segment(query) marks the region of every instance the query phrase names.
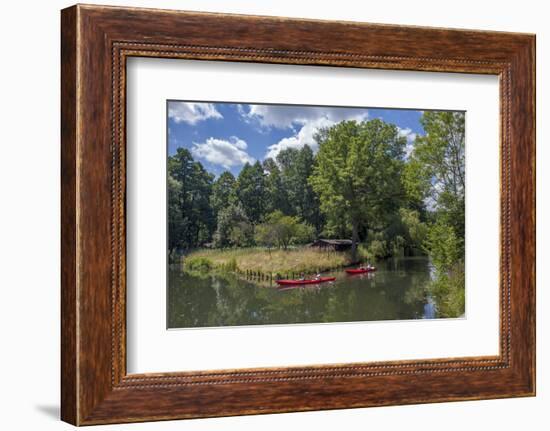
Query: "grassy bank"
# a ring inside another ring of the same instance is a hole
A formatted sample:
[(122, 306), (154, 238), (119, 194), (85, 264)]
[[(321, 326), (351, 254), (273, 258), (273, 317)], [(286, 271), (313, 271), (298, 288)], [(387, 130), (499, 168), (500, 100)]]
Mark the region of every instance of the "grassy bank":
[[(307, 274), (339, 268), (351, 264), (351, 255), (347, 252), (323, 251), (309, 247), (302, 247), (287, 250), (259, 248), (243, 248), (212, 250), (203, 249), (192, 252), (183, 258), (184, 268), (196, 270), (218, 270), (241, 273), (253, 272), (264, 274), (269, 274), (273, 276), (291, 274), (299, 274), (303, 272)], [(360, 249), (360, 259), (366, 259), (367, 257), (364, 251)]]

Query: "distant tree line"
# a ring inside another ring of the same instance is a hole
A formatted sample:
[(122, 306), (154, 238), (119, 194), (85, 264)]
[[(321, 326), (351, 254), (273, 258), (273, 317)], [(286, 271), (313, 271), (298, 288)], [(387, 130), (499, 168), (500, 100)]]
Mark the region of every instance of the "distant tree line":
[(276, 158), (244, 165), (237, 178), (229, 170), (214, 178), (184, 147), (168, 158), (168, 197), (169, 249), (181, 251), (199, 247), (246, 247), (256, 245), (283, 248), (308, 242), (319, 237), (352, 239), (354, 256), (360, 243), (375, 257), (380, 258), (403, 254), (428, 253), (432, 256), (437, 270), (446, 275), (464, 260), (464, 201), (465, 179), (464, 156), (464, 114), (457, 112), (435, 112), (425, 111), (421, 119), (425, 134), (416, 138), (412, 152), (406, 157), (407, 141), (396, 126), (377, 119), (362, 122), (344, 121), (319, 131), (315, 137), (319, 150), (316, 155), (308, 145), (299, 149), (289, 148), (281, 151)]
[(299, 149), (286, 149), (280, 152), (275, 160), (270, 158), (261, 163), (245, 164), (237, 178), (229, 171), (225, 171), (217, 178), (206, 171), (200, 162), (195, 161), (187, 149), (179, 148), (175, 154), (168, 159), (168, 196), (169, 248), (183, 250), (208, 245), (215, 247), (244, 247), (259, 244), (271, 247), (286, 248), (291, 245), (310, 241), (322, 233), (326, 218), (321, 213), (319, 199), (308, 179), (312, 175), (315, 164), (315, 157), (309, 145)]

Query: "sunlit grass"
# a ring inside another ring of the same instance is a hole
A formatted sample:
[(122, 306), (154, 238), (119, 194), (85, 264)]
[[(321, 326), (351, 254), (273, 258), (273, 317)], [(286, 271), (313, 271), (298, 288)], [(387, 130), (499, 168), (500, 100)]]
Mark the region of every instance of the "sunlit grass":
[[(302, 247), (285, 250), (281, 249), (256, 248), (240, 248), (215, 250), (203, 249), (197, 250), (185, 256), (183, 262), (185, 267), (187, 262), (203, 262), (208, 259), (213, 269), (244, 272), (249, 271), (275, 275), (293, 273), (311, 273), (319, 271), (326, 271), (348, 265), (351, 261), (350, 252), (325, 251), (309, 247)], [(366, 256), (360, 256), (363, 260)]]

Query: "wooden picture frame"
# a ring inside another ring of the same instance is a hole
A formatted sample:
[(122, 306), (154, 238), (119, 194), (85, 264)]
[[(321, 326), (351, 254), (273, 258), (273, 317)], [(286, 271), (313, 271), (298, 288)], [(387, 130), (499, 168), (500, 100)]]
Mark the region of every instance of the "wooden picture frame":
[[(61, 42), (62, 200), (62, 234), (61, 417), (65, 422), (81, 425), (360, 407), (525, 396), (535, 395), (535, 35), (522, 34), (232, 15), (79, 5), (62, 10)], [(263, 63), (275, 63), (401, 70), (455, 72), (499, 75), (500, 81), (501, 215), (500, 222), (500, 355), (494, 356), (256, 369), (128, 375), (126, 371), (125, 196), (125, 123), (126, 59), (135, 56)]]

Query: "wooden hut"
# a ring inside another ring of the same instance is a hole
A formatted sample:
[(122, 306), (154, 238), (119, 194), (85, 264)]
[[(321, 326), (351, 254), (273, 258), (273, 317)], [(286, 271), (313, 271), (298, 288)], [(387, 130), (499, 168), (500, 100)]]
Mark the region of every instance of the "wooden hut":
[(345, 251), (350, 249), (352, 245), (352, 240), (346, 239), (318, 239), (312, 243), (310, 247), (314, 247), (325, 250), (338, 251)]

